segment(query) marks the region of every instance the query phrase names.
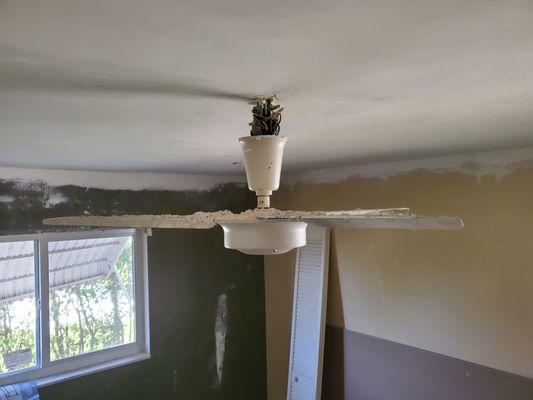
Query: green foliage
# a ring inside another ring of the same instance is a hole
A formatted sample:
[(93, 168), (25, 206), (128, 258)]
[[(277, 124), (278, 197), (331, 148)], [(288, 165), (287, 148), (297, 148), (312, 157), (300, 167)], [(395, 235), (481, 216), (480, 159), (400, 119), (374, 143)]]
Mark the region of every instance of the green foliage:
[[(14, 330), (11, 326), (12, 321), (11, 308), (9, 303), (0, 304), (0, 348), (2, 355), (8, 353), (25, 349), (32, 349), (35, 343), (33, 327), (31, 323), (25, 324), (18, 329)], [(3, 361), (3, 357), (1, 357), (0, 372), (5, 372), (7, 369)], [(26, 367), (32, 364), (32, 362), (24, 364), (20, 367)]]

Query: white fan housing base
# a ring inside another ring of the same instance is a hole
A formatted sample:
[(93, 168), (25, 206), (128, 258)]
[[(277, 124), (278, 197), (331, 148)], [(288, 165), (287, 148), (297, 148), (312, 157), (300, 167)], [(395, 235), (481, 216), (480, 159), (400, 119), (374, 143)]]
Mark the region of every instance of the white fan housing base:
[(224, 234), (224, 244), (226, 248), (238, 250), (244, 253), (254, 255), (275, 255), (285, 253), (295, 248), (301, 247), (306, 245), (306, 235), (307, 223), (298, 221), (271, 221), (267, 220), (245, 221), (223, 221), (216, 221), (223, 228)]

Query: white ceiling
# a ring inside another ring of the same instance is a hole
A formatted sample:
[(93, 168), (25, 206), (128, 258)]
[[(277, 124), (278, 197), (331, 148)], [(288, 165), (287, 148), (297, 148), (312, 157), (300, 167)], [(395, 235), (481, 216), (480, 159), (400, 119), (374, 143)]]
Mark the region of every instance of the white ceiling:
[(205, 92), (256, 95), (278, 93), (286, 111), (281, 132), (289, 137), (284, 165), (291, 171), (344, 164), (533, 145), (533, 1), (449, 0), (333, 0), (262, 1), (240, 0), (211, 1), (132, 0), (0, 0), (0, 165), (9, 166), (134, 171), (199, 172), (224, 172), (241, 171), (233, 162), (242, 160), (237, 138), (247, 134), (251, 107), (242, 100), (200, 97)]

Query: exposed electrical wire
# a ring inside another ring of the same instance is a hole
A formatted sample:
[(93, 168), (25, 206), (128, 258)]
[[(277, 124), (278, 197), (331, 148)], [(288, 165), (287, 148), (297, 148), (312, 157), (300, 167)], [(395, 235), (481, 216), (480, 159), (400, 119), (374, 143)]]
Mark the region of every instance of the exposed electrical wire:
[(279, 135), (282, 117), (281, 113), (283, 110), (276, 96), (274, 96), (257, 100), (257, 104), (252, 108), (253, 120), (249, 125), (251, 126), (251, 136), (264, 135)]

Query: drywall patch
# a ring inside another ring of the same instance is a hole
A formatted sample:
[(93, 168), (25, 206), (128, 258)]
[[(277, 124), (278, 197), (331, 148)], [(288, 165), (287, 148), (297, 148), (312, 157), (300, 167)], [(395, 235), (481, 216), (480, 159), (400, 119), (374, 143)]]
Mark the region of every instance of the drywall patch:
[(52, 189), (46, 191), (44, 199), (45, 202), (44, 207), (46, 208), (50, 208), (55, 206), (59, 204), (67, 202), (68, 200), (62, 193), (56, 190)]
[(224, 360), (226, 343), (227, 325), (227, 294), (221, 294), (218, 298), (218, 302), (215, 323), (215, 331), (216, 358), (217, 378), (216, 385), (220, 386), (223, 378)]
[(478, 180), (485, 176), (493, 176), (498, 180), (518, 169), (533, 168), (533, 147), (527, 147), (518, 149), (454, 155), (389, 162), (375, 163), (335, 168), (320, 169), (303, 172), (288, 173), (283, 176), (283, 183), (290, 185), (301, 183), (331, 183), (340, 182), (352, 178), (376, 178), (386, 180), (396, 176), (414, 172), (429, 172), (439, 174), (452, 172), (475, 176)]

